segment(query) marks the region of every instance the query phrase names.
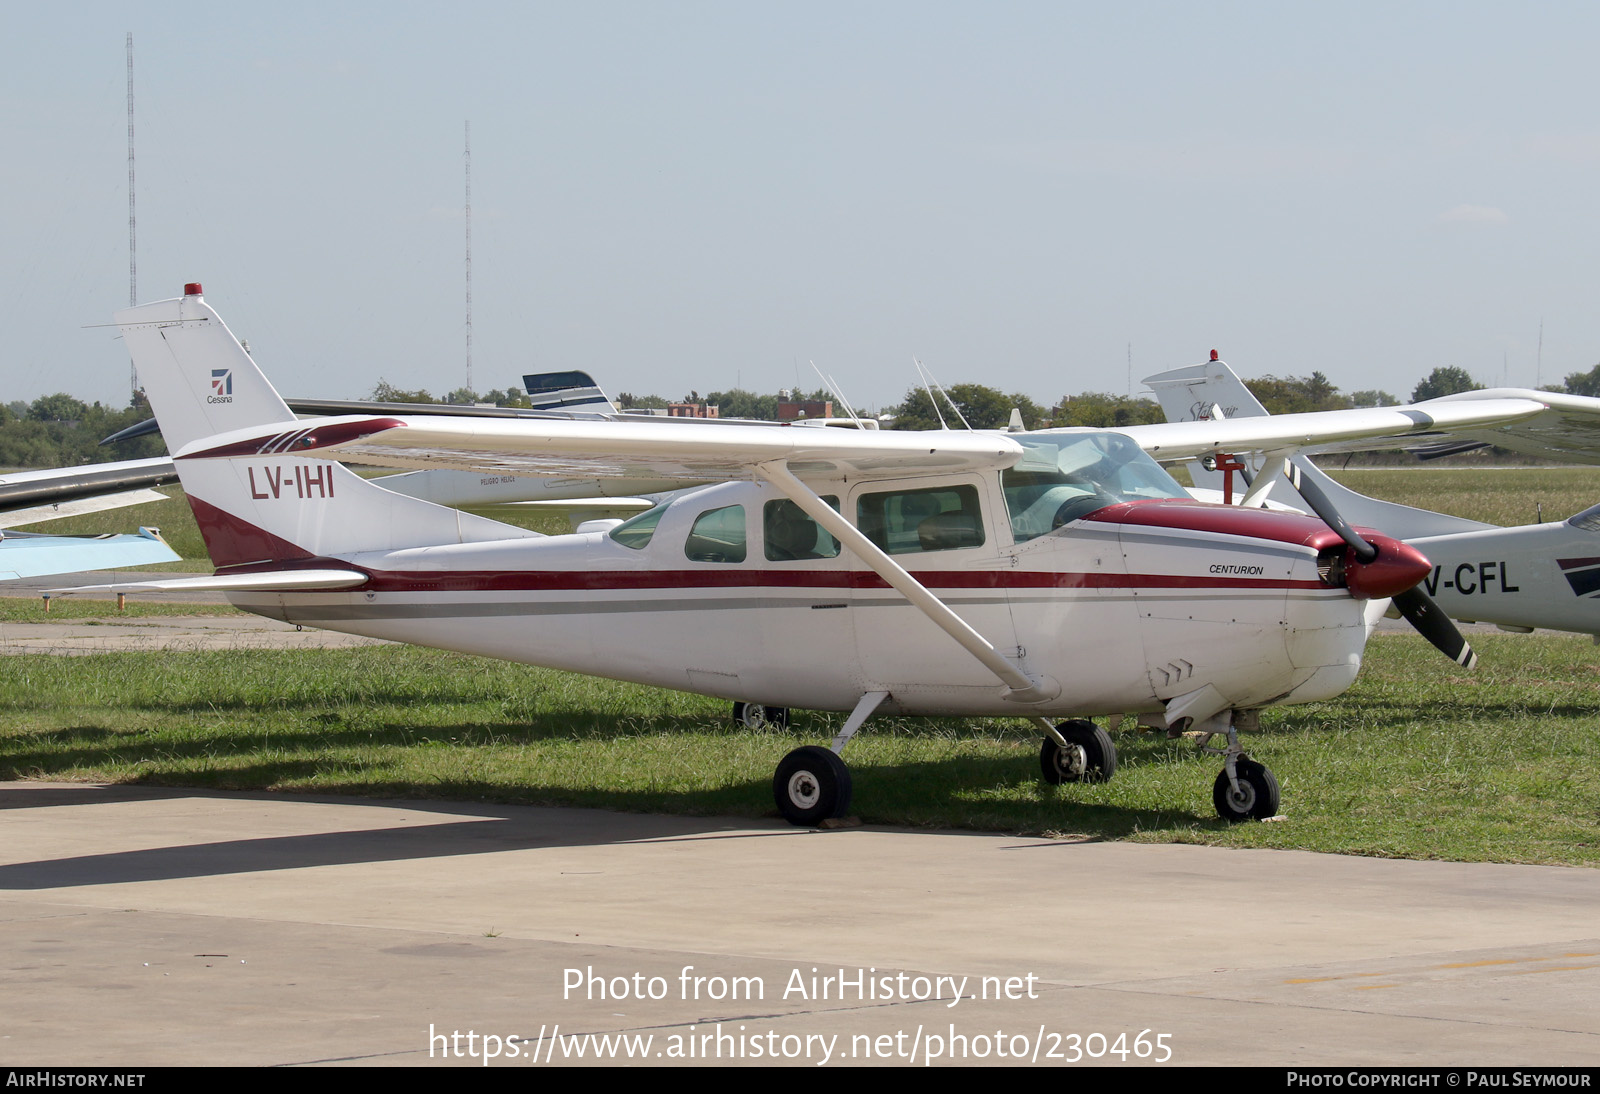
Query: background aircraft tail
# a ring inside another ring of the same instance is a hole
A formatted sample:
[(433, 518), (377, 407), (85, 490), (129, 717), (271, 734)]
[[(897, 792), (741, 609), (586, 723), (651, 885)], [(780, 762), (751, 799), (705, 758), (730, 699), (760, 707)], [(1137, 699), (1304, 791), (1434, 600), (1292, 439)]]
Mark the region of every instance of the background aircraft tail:
[[(1225, 362), (1217, 360), (1158, 373), (1142, 381), (1155, 392), (1168, 422), (1265, 416), (1269, 413)], [(1308, 457), (1301, 455), (1291, 460), (1301, 474), (1319, 485), (1348, 522), (1378, 529), (1402, 539), (1479, 531), (1495, 526), (1371, 498), (1345, 488), (1315, 466)], [(1307, 505), (1286, 479), (1281, 477), (1270, 487), (1265, 500), (1304, 511)], [(1208, 471), (1195, 459), (1187, 464), (1194, 484), (1198, 489), (1222, 492), (1224, 472)], [(1243, 495), (1244, 485), (1235, 481), (1235, 497)]]
[[(213, 309), (202, 299), (199, 284), (190, 284), (182, 297), (123, 310), (116, 316), (214, 563), (220, 568), (455, 543), (534, 537), (536, 533), (389, 492), (363, 479), (338, 463), (284, 454), (298, 433), (294, 415)], [(270, 437), (279, 426), (284, 444), (251, 444), (246, 455), (224, 455), (239, 449), (202, 443), (218, 434), (256, 431), (262, 441)]]

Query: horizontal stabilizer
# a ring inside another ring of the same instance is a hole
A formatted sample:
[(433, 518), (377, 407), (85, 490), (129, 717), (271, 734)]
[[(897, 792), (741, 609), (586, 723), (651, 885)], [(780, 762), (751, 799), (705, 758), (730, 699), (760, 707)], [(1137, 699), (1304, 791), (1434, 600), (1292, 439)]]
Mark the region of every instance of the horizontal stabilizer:
[(47, 596), (64, 596), (79, 593), (125, 593), (223, 591), (300, 591), (345, 588), (361, 585), (369, 579), (367, 575), (357, 571), (341, 569), (305, 569), (246, 574), (145, 581), (135, 581), (47, 590)]

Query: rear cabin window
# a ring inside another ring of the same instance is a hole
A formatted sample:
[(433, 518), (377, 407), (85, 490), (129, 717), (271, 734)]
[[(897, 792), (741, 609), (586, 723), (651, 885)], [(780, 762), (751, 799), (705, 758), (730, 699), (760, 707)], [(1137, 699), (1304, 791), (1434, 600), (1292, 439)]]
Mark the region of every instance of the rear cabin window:
[(976, 547), (984, 544), (985, 537), (977, 489), (969, 485), (962, 485), (863, 495), (858, 503), (857, 525), (861, 532), (888, 554), (927, 552)]
[(745, 514), (743, 505), (734, 505), (707, 511), (696, 518), (686, 541), (685, 552), (690, 561), (720, 563), (741, 563), (746, 559), (746, 541)]
[[(834, 558), (840, 554), (839, 542), (791, 500), (781, 499), (768, 502), (763, 509), (763, 533), (765, 558), (770, 561), (798, 561)], [(825, 496), (821, 499), (836, 510), (840, 507), (837, 496)]]

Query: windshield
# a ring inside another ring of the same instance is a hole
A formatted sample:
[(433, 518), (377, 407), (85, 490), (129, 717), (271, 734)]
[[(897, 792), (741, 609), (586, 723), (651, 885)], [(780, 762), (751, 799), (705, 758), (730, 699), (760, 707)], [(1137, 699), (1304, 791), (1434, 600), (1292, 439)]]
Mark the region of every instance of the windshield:
[(1014, 435), (1026, 450), (1017, 464), (1002, 473), (1002, 484), (1016, 542), (1020, 542), (1040, 536), (1109, 505), (1141, 499), (1190, 497), (1180, 485), (1130, 437), (1108, 432)]
[(648, 545), (660, 520), (668, 508), (664, 503), (637, 515), (613, 528), (609, 534), (612, 539), (623, 546), (636, 550), (642, 550)]

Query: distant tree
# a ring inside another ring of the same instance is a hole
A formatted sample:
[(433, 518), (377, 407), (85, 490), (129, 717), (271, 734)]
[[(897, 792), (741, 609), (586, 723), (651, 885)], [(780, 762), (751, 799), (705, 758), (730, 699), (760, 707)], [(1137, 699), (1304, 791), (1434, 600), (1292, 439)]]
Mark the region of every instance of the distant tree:
[(443, 400), (446, 404), (457, 405), (471, 405), (484, 400), (475, 392), (469, 388), (463, 387), (454, 390), (447, 394)]
[[(1007, 395), (997, 389), (975, 384), (955, 384), (946, 389), (961, 413), (959, 418), (944, 397), (940, 395), (937, 414), (925, 388), (914, 388), (908, 391), (906, 399), (896, 410), (892, 428), (899, 430), (940, 429), (940, 415), (950, 428), (961, 429), (962, 416), (973, 429), (998, 429), (1007, 426), (1013, 406), (1018, 406), (1017, 397)], [(1039, 408), (1029, 400), (1023, 414), (1026, 420), (1030, 408), (1036, 419), (1040, 416)]]
[(391, 384), (385, 379), (381, 378), (369, 397), (372, 401), (383, 402), (437, 403), (437, 400), (428, 391), (421, 389), (410, 391), (400, 389)]
[(1587, 372), (1574, 373), (1567, 376), (1563, 387), (1559, 389), (1566, 393), (1594, 397), (1600, 397), (1600, 363)]
[(43, 422), (78, 422), (84, 419), (88, 411), (86, 404), (64, 393), (57, 393), (52, 395), (40, 397), (28, 409), (27, 417), (31, 420)]
[(1434, 369), (1429, 375), (1417, 385), (1412, 394), (1412, 402), (1419, 402), (1465, 391), (1480, 390), (1483, 386), (1475, 381), (1465, 370), (1454, 366), (1441, 366)]
[(1064, 397), (1052, 413), (1052, 425), (1059, 427), (1121, 428), (1134, 425), (1157, 423), (1165, 421), (1160, 406), (1151, 399), (1106, 393), (1088, 392), (1073, 396)]
[(636, 396), (628, 392), (620, 392), (616, 399), (616, 405), (622, 410), (641, 409), (665, 409), (668, 405), (668, 401), (663, 397), (655, 395)]
[(779, 401), (777, 395), (759, 395), (743, 389), (736, 388), (728, 391), (712, 392), (705, 397), (705, 403), (719, 407), (719, 417), (746, 418), (764, 420), (776, 420), (778, 415), (777, 405)]
[(1312, 412), (1347, 408), (1351, 405), (1349, 399), (1339, 393), (1338, 389), (1321, 372), (1314, 372), (1308, 377), (1285, 377), (1268, 376), (1245, 382), (1246, 386), (1271, 414)]
[(1362, 408), (1390, 406), (1398, 405), (1399, 401), (1396, 397), (1386, 391), (1378, 390), (1363, 390), (1352, 393), (1350, 397), (1350, 402), (1353, 407)]

